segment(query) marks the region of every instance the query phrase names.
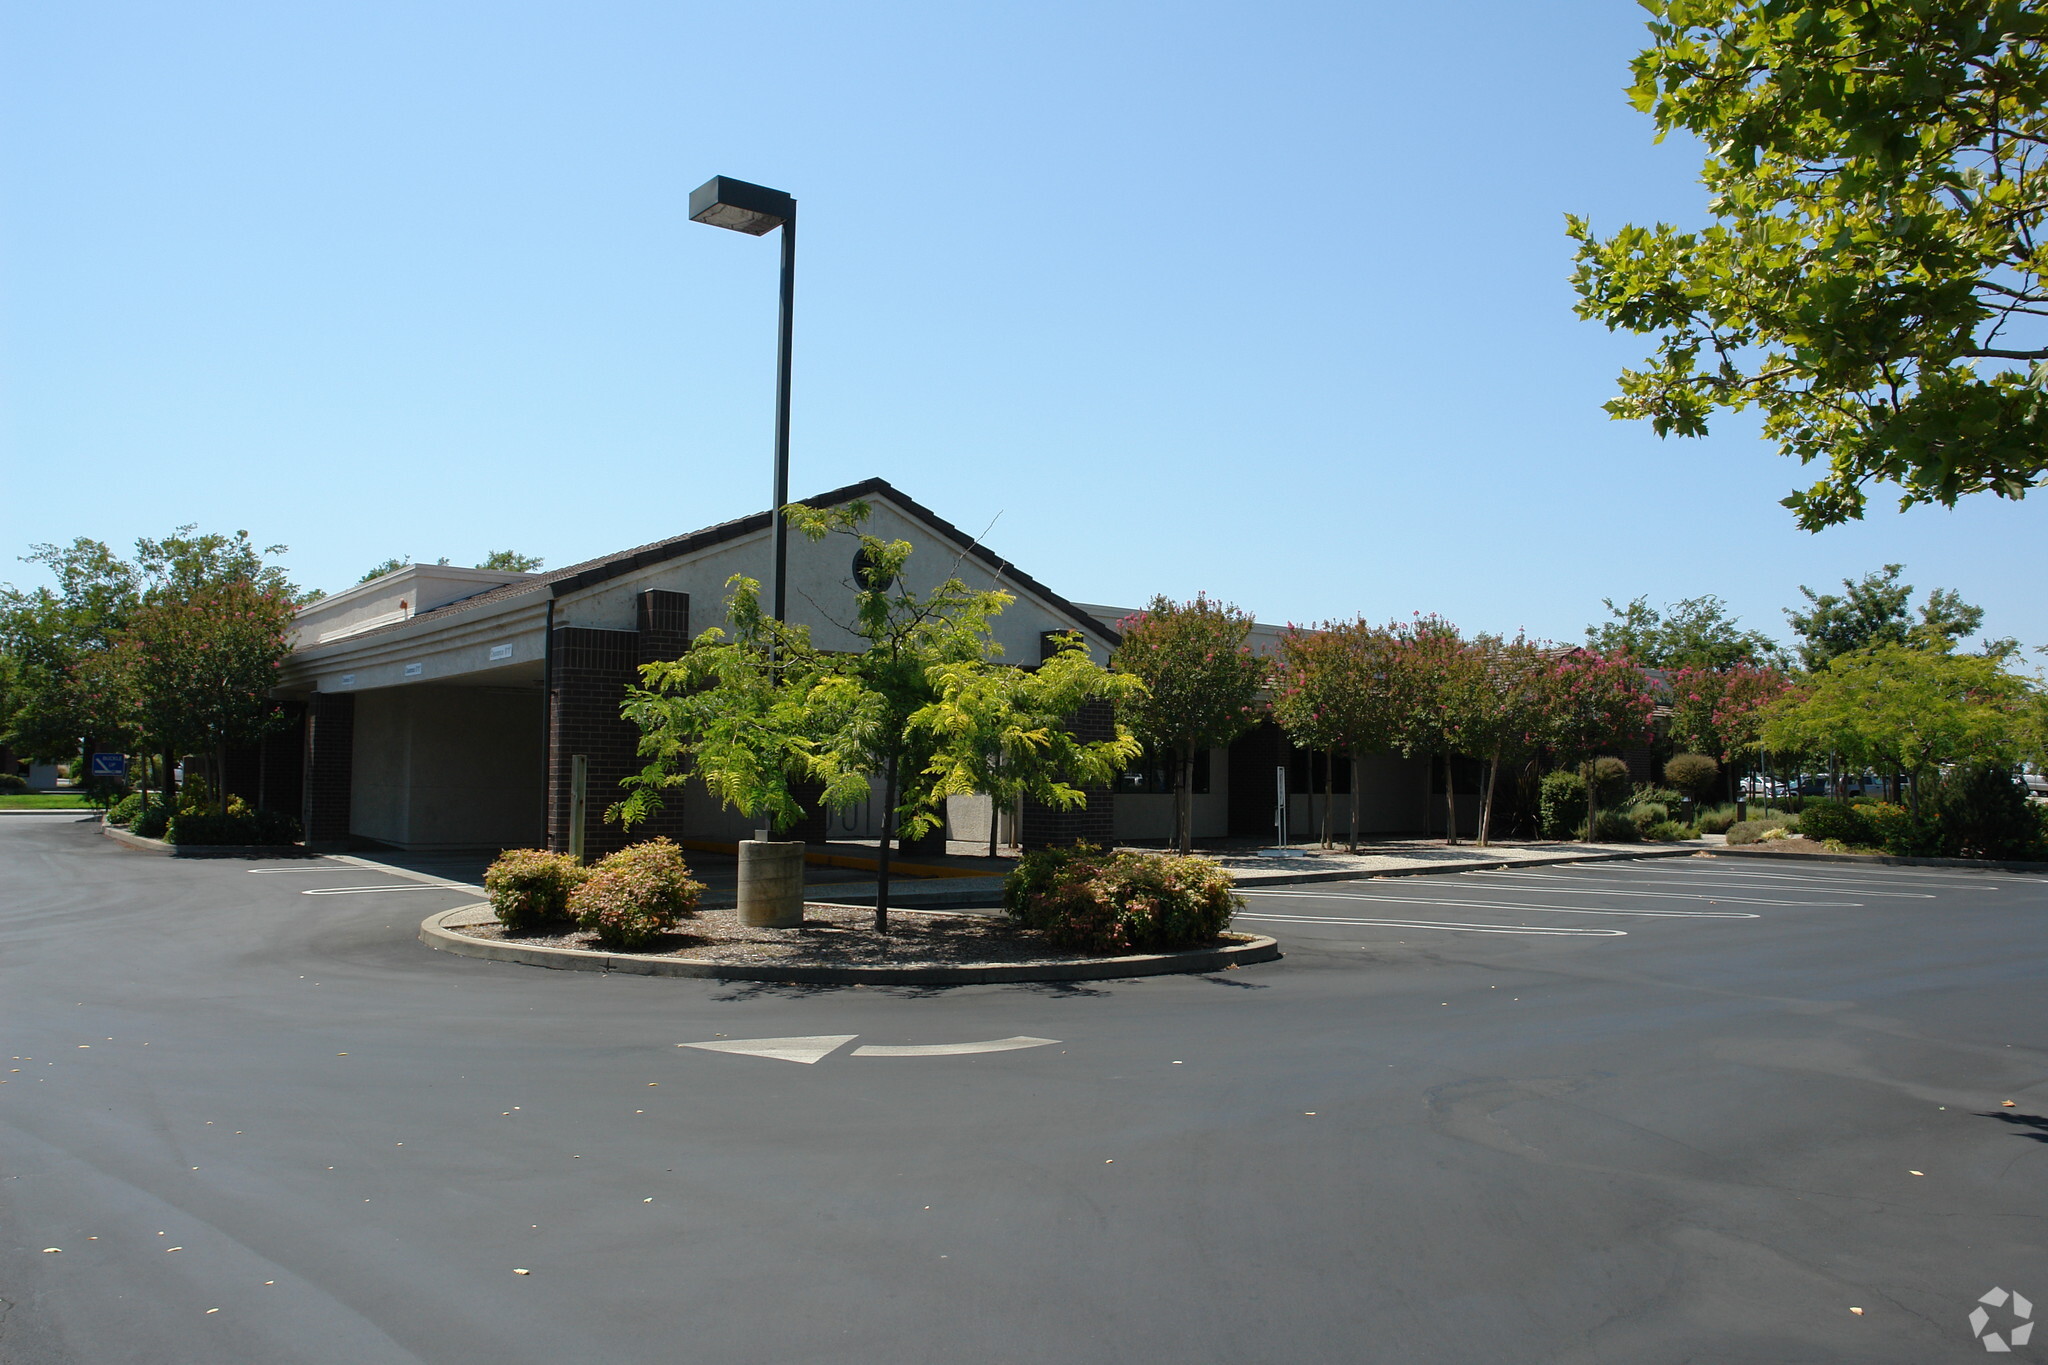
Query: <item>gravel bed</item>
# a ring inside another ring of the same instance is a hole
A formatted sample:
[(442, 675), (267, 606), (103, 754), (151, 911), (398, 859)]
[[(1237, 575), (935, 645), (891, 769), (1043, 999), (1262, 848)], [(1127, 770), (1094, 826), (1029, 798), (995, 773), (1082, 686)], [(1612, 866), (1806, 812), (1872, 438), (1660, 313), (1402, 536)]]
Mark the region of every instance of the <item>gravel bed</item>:
[[(892, 965), (1021, 964), (1086, 960), (1093, 955), (1052, 948), (1038, 934), (993, 916), (890, 910), (890, 932), (886, 937), (875, 934), (871, 909), (806, 905), (804, 924), (786, 930), (742, 925), (735, 910), (704, 909), (638, 955), (735, 964)], [(554, 933), (510, 934), (498, 923), (447, 926), (450, 931), (475, 938), (535, 946), (605, 951), (592, 934), (571, 928)]]

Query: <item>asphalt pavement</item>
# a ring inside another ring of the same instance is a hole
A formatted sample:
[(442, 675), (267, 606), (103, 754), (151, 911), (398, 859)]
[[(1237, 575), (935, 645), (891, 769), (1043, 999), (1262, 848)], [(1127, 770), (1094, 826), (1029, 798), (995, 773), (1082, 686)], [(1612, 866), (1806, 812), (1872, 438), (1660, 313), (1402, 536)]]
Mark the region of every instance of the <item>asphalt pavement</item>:
[(419, 920), (473, 896), (338, 861), (166, 860), (119, 847), (73, 816), (0, 821), (0, 1359), (6, 1365), (762, 1362), (1921, 1362), (1978, 1357), (2048, 1300), (2047, 878), (2022, 874), (1692, 858), (1320, 884), (1255, 893), (1242, 926), (1281, 939), (1284, 961), (1206, 976), (1034, 987), (804, 988), (560, 972), (439, 955), (415, 941)]

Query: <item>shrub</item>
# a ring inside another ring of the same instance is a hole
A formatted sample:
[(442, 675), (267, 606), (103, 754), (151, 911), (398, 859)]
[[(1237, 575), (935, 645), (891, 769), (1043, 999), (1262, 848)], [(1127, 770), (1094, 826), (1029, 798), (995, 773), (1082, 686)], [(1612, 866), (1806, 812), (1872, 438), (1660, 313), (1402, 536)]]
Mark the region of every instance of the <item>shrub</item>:
[(1572, 839), (1582, 829), (1586, 804), (1585, 782), (1579, 772), (1560, 770), (1546, 774), (1539, 784), (1538, 805), (1539, 826), (1542, 837), (1552, 839)]
[(153, 800), (135, 816), (130, 825), (131, 832), (143, 837), (158, 839), (163, 837), (170, 817), (173, 813), (166, 801), (159, 798)]
[(1800, 817), (1787, 815), (1765, 820), (1746, 820), (1732, 824), (1726, 831), (1727, 843), (1732, 846), (1762, 842), (1768, 838), (1779, 839), (1790, 837), (1799, 831)]
[(140, 793), (132, 793), (113, 805), (105, 814), (106, 823), (117, 826), (128, 826), (143, 812), (143, 800)]
[(1939, 821), (1915, 813), (1902, 804), (1875, 802), (1857, 808), (1870, 836), (1870, 842), (1891, 856), (1910, 857), (1940, 856), (1941, 851)]
[(704, 886), (691, 878), (680, 849), (668, 838), (658, 838), (620, 850), (601, 860), (569, 895), (568, 908), (582, 928), (594, 933), (602, 946), (615, 951), (633, 951), (648, 946), (680, 918), (693, 914)]
[(28, 791), (28, 783), (26, 778), (17, 773), (0, 773), (0, 794), (22, 794)]
[(505, 849), (485, 872), (484, 885), (495, 916), (512, 933), (530, 932), (551, 921), (567, 919), (570, 893), (590, 874), (572, 856), (538, 849)]
[(1651, 826), (1670, 821), (1672, 817), (1670, 808), (1665, 802), (1644, 800), (1631, 803), (1624, 812), (1640, 837), (1644, 836)]
[(1043, 934), (1055, 946), (1095, 953), (1124, 953), (1176, 950), (1213, 942), (1243, 903), (1230, 872), (1203, 858), (1132, 852), (1108, 852), (1086, 844), (1028, 853), (1005, 882), (1005, 906), (1012, 919)]
[(1833, 800), (1817, 799), (1808, 803), (1799, 816), (1800, 830), (1810, 838), (1823, 842), (1833, 840), (1849, 846), (1867, 846), (1877, 842), (1862, 808)]
[(1664, 778), (1673, 787), (1695, 802), (1704, 799), (1720, 776), (1720, 765), (1710, 756), (1694, 753), (1681, 753), (1673, 756), (1664, 766)]
[(1699, 831), (1704, 834), (1725, 834), (1736, 821), (1736, 808), (1730, 804), (1699, 813), (1696, 821)]
[[(1590, 761), (1591, 775), (1601, 804), (1612, 804), (1618, 802), (1628, 793), (1629, 775), (1626, 763), (1618, 757), (1602, 756)], [(1582, 765), (1582, 774), (1587, 765)]]
[(1627, 812), (1616, 809), (1603, 809), (1598, 812), (1593, 841), (1603, 843), (1630, 843), (1639, 841), (1642, 835), (1632, 816)]
[(190, 846), (248, 845), (283, 845), (297, 842), (300, 836), (298, 820), (281, 812), (264, 810), (251, 811), (244, 805), (238, 811), (231, 800), (229, 813), (223, 815), (212, 809), (183, 809), (167, 820), (162, 837), (169, 843)]
[(1653, 824), (1643, 831), (1643, 837), (1653, 842), (1674, 842), (1696, 838), (1696, 830), (1691, 826), (1679, 821), (1667, 819)]
[(1947, 856), (1992, 859), (2027, 859), (2041, 856), (2042, 824), (2020, 783), (2015, 780), (2010, 768), (1985, 764), (1960, 765), (1943, 776), (1930, 802), (1923, 793), (1923, 806), (1931, 804), (1940, 829), (1939, 840)]

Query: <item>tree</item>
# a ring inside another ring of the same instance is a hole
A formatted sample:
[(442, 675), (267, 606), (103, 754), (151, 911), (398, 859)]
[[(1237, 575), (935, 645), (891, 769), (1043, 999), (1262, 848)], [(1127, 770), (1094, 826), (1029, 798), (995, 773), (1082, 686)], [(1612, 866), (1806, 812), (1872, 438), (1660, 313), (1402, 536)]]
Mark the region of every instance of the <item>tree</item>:
[(985, 794), (990, 798), (989, 857), (996, 856), (996, 813), (1027, 797), (1068, 810), (1087, 802), (1082, 786), (1105, 786), (1142, 753), (1142, 745), (1121, 726), (1109, 741), (1083, 742), (1069, 728), (1076, 713), (1091, 703), (1128, 704), (1141, 700), (1144, 685), (1131, 675), (1113, 674), (1093, 663), (1078, 633), (1062, 636), (1054, 655), (1035, 669), (995, 666), (986, 657), (941, 663), (929, 674), (938, 696), (910, 718), (911, 727), (929, 734), (936, 744), (925, 774), (935, 780), (930, 792), (934, 801), (955, 795)]
[(14, 711), (1, 738), (36, 761), (59, 762), (75, 758), (91, 725), (72, 682), (75, 670), (85, 657), (107, 648), (139, 600), (141, 580), (135, 567), (120, 559), (103, 543), (80, 537), (67, 546), (36, 544), (24, 561), (46, 565), (55, 580), (55, 588), (18, 589), (10, 585), (0, 588), (0, 647), (14, 660), (16, 675)]
[(1395, 746), (1405, 756), (1441, 756), (1444, 771), (1447, 845), (1458, 843), (1453, 756), (1463, 750), (1462, 728), (1469, 714), (1457, 705), (1458, 698), (1475, 695), (1482, 685), (1473, 673), (1483, 665), (1468, 647), (1455, 626), (1439, 616), (1419, 616), (1391, 627), (1394, 644), (1391, 659), (1398, 679), (1393, 690), (1397, 700)]
[(489, 553), (485, 561), (477, 565), (478, 569), (526, 573), (538, 572), (543, 566), (543, 558), (525, 555), (511, 550), (497, 550)]
[(1627, 226), (1604, 240), (1573, 216), (1579, 315), (1659, 340), (1646, 369), (1625, 371), (1608, 411), (1618, 418), (1649, 418), (1658, 434), (1703, 435), (1713, 410), (1761, 409), (1764, 432), (1784, 453), (1826, 469), (1817, 483), (1782, 500), (1809, 531), (1861, 517), (1868, 483), (1896, 484), (1902, 507), (1988, 492), (2017, 500), (2048, 473), (2048, 409), (2042, 387), (2048, 292), (2036, 241), (2048, 214), (2047, 16), (2023, 0), (1883, 0), (1646, 0), (1653, 44), (1634, 60), (1631, 99), (1665, 134), (1688, 132), (1712, 149), (1702, 169), (1714, 223), (1703, 231)]
[[(375, 565), (358, 579), (357, 583), (364, 583), (411, 566), (416, 562), (409, 557), (391, 557)], [(448, 557), (444, 556), (435, 561), (436, 566), (447, 566), (450, 562)], [(480, 567), (494, 567), (488, 564)]]
[(1544, 726), (1549, 704), (1547, 683), (1553, 667), (1554, 649), (1519, 633), (1511, 639), (1481, 633), (1470, 643), (1464, 665), (1451, 674), (1446, 694), (1455, 745), (1459, 752), (1487, 762), (1477, 833), (1477, 845), (1485, 847), (1490, 840), (1491, 814), (1503, 765), (1524, 762), (1544, 746)]
[(1943, 765), (1961, 762), (2014, 763), (2038, 749), (2040, 701), (2038, 690), (1994, 657), (1921, 648), (1908, 643), (1890, 642), (1838, 656), (1763, 713), (1760, 740), (1771, 748), (1807, 752), (1835, 750), (1866, 763), (1911, 775), (1911, 798), (1916, 808), (1923, 783)]
[(1173, 759), (1175, 778), (1175, 845), (1182, 854), (1192, 851), (1192, 785), (1197, 750), (1229, 744), (1259, 719), (1259, 695), (1269, 669), (1246, 644), (1253, 619), (1239, 608), (1200, 596), (1182, 604), (1157, 595), (1146, 610), (1118, 623), (1124, 637), (1113, 654), (1112, 668), (1140, 679), (1145, 693), (1124, 708), (1131, 727), (1150, 753)]
[(195, 534), (196, 524), (185, 524), (161, 540), (139, 539), (136, 544), (138, 573), (147, 592), (186, 599), (208, 588), (246, 581), (263, 594), (279, 596), (294, 604), (309, 599), (290, 581), (282, 566), (267, 562), (267, 557), (285, 554), (289, 547), (280, 544), (257, 548), (245, 529), (229, 536), (218, 533)]
[(1914, 642), (1943, 650), (1980, 629), (1983, 609), (1963, 602), (1957, 592), (1935, 588), (1921, 606), (1917, 624), (1911, 614), (1912, 585), (1898, 582), (1903, 566), (1890, 563), (1856, 581), (1842, 580), (1844, 595), (1818, 594), (1802, 584), (1800, 590), (1809, 603), (1806, 611), (1785, 610), (1790, 625), (1803, 642), (1798, 646), (1801, 661), (1808, 670), (1822, 668), (1831, 658), (1880, 644)]
[(1739, 620), (1729, 615), (1722, 598), (1709, 594), (1668, 605), (1664, 614), (1648, 605), (1647, 597), (1636, 597), (1623, 608), (1610, 599), (1603, 599), (1612, 619), (1587, 627), (1587, 643), (1602, 654), (1625, 653), (1645, 668), (1725, 668), (1740, 663), (1760, 666), (1779, 655), (1778, 643), (1759, 631), (1741, 629)]
[(1329, 622), (1310, 630), (1291, 629), (1283, 635), (1271, 682), (1273, 715), (1297, 746), (1345, 753), (1351, 762), (1349, 849), (1359, 848), (1362, 769), (1366, 756), (1395, 750), (1403, 705), (1400, 691), (1407, 678), (1397, 663), (1395, 631), (1370, 624), (1361, 617), (1347, 622)]
[(223, 582), (201, 583), (186, 593), (156, 592), (134, 614), (122, 633), (121, 643), (141, 711), (135, 730), (167, 744), (171, 752), (207, 754), (213, 765), (213, 794), (224, 815), (226, 756), (228, 748), (256, 742), (282, 722), (269, 697), (278, 670), (289, 655), (294, 603), (285, 585), (262, 586), (244, 577)]
[(1654, 700), (1641, 669), (1624, 654), (1605, 655), (1587, 648), (1569, 652), (1552, 665), (1546, 680), (1548, 694), (1546, 712), (1548, 736), (1555, 748), (1587, 765), (1587, 838), (1597, 837), (1598, 782), (1591, 780), (1591, 761), (1604, 750), (1649, 739)]
[(1016, 759), (1009, 776), (1023, 793), (1068, 809), (1087, 800), (1080, 786), (1106, 780), (1137, 748), (1126, 731), (1095, 745), (1037, 733), (1053, 724), (1042, 712), (1004, 711), (1005, 701), (1043, 708), (1138, 694), (1071, 650), (1040, 686), (1001, 676), (991, 622), (1013, 598), (1001, 591), (975, 590), (951, 576), (924, 594), (908, 586), (905, 570), (913, 547), (861, 532), (870, 507), (856, 501), (838, 509), (784, 508), (791, 525), (811, 540), (846, 534), (860, 545), (853, 619), (838, 623), (865, 644), (857, 651), (826, 651), (813, 645), (808, 628), (770, 619), (759, 610), (759, 583), (740, 576), (728, 581), (727, 614), (733, 633), (715, 627), (700, 634), (682, 659), (645, 665), (621, 712), (642, 730), (640, 751), (649, 761), (608, 815), (630, 825), (660, 807), (664, 792), (696, 775), (725, 805), (784, 826), (805, 813), (796, 795), (798, 783), (818, 783), (822, 805), (838, 810), (865, 803), (880, 781), (885, 815), (880, 843), (875, 929), (887, 933), (890, 873), (895, 840), (920, 836), (939, 825), (938, 802), (987, 761), (991, 743)]
[(1776, 669), (1739, 664), (1724, 670), (1684, 668), (1666, 676), (1671, 712), (1668, 735), (1679, 749), (1719, 759), (1727, 771), (1732, 799), (1736, 765), (1756, 746), (1763, 709), (1786, 693), (1790, 683), (1784, 674)]

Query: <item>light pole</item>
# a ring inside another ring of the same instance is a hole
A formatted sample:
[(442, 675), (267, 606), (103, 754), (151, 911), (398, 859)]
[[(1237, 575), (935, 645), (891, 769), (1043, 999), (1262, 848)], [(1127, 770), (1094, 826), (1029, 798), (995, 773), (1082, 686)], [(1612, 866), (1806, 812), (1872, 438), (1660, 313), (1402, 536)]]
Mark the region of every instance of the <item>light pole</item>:
[(726, 177), (714, 177), (691, 193), (689, 205), (690, 220), (758, 236), (782, 228), (774, 469), (771, 508), (772, 560), (771, 598), (773, 618), (782, 622), (786, 613), (787, 526), (781, 510), (788, 504), (788, 444), (793, 316), (794, 240), (796, 221), (796, 200), (783, 192)]

